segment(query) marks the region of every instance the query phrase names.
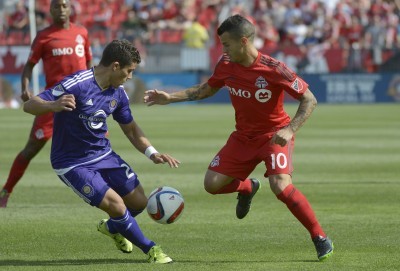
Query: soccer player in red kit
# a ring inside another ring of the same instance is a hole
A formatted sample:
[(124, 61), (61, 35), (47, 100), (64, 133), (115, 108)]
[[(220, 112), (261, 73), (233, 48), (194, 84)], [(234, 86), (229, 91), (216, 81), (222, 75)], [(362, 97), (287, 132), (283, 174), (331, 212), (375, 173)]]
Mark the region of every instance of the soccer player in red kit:
[[(24, 67), (21, 79), (21, 84), (22, 90), (21, 97), (23, 101), (27, 101), (33, 95), (29, 90), (30, 80), (34, 66), (42, 59), (46, 83), (46, 89), (50, 88), (66, 76), (75, 72), (86, 69), (91, 67), (92, 56), (86, 28), (77, 25), (70, 22), (71, 4), (69, 0), (52, 0), (50, 6), (50, 13), (53, 19), (53, 24), (39, 32), (32, 44), (30, 55), (27, 62)], [(16, 184), (22, 177), (31, 160), (37, 155), (51, 137), (53, 130), (53, 113), (49, 113), (35, 118), (28, 141), (25, 147), (16, 157), (11, 168), (7, 181), (0, 192), (0, 207), (6, 207), (8, 199)]]
[[(316, 99), (309, 89), (308, 84), (282, 63), (269, 56), (261, 54), (253, 45), (255, 33), (254, 25), (240, 15), (235, 15), (226, 19), (219, 27), (217, 32), (224, 49), (224, 53), (215, 68), (214, 72), (207, 82), (172, 94), (157, 90), (149, 90), (145, 92), (144, 101), (150, 106), (156, 104), (167, 104), (177, 102), (199, 100), (212, 96), (224, 86), (228, 89), (232, 104), (235, 110), (236, 129), (230, 136), (226, 144), (217, 154), (211, 162), (205, 175), (204, 184), (206, 191), (212, 194), (238, 193), (238, 202), (236, 208), (236, 214), (239, 219), (244, 218), (249, 211), (252, 199), (260, 187), (260, 183), (257, 179), (248, 177), (260, 162), (264, 162), (266, 167), (265, 177), (268, 177), (271, 190), (288, 208), (309, 232), (316, 248), (318, 258), (321, 262), (333, 254), (333, 243), (326, 235), (319, 223), (311, 206), (307, 199), (292, 183), (292, 156), (295, 134), (311, 114), (317, 103)], [(299, 101), (299, 106), (295, 116), (291, 119), (284, 109), (284, 92), (288, 93)]]

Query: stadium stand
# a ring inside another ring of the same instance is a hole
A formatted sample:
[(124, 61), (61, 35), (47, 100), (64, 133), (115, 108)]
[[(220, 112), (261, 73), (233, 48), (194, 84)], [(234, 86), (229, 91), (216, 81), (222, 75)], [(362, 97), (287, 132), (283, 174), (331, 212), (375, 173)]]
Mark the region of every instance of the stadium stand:
[[(346, 0), (256, 0), (252, 1), (236, 0), (103, 0), (84, 1), (71, 0), (73, 7), (72, 19), (77, 23), (85, 25), (90, 31), (90, 38), (103, 45), (114, 38), (128, 38), (149, 51), (157, 51), (156, 57), (162, 57), (163, 52), (158, 45), (163, 44), (176, 47), (176, 57), (180, 57), (179, 48), (184, 47), (182, 38), (184, 30), (189, 27), (191, 22), (196, 19), (208, 30), (210, 38), (207, 44), (211, 58), (210, 66), (214, 64), (221, 52), (221, 48), (217, 41), (216, 28), (223, 19), (232, 14), (240, 13), (256, 24), (258, 36), (255, 41), (259, 50), (275, 56), (281, 53), (289, 54), (298, 59), (296, 68), (301, 72), (324, 72), (323, 65), (328, 66), (330, 72), (346, 71), (371, 72), (376, 71), (400, 51), (400, 28), (399, 24), (400, 8), (400, 0), (362, 0), (358, 1)], [(26, 33), (26, 27), (20, 30), (13, 28), (17, 19), (16, 12), (21, 12), (21, 7), (28, 4), (23, 0), (4, 0), (4, 19), (0, 34), (0, 45), (29, 45), (30, 37)], [(44, 20), (49, 20), (48, 12), (50, 0), (36, 0), (36, 14), (47, 15)], [(319, 63), (319, 55), (324, 55), (329, 64)], [(163, 61), (153, 60), (158, 63), (167, 63)]]

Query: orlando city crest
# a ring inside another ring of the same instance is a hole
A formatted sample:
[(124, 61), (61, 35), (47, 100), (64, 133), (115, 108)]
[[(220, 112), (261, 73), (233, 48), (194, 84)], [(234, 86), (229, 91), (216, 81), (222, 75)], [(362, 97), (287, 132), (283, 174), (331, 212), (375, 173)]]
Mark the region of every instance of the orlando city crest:
[(109, 108), (111, 111), (111, 112), (114, 111), (117, 105), (117, 100), (113, 99), (110, 101)]

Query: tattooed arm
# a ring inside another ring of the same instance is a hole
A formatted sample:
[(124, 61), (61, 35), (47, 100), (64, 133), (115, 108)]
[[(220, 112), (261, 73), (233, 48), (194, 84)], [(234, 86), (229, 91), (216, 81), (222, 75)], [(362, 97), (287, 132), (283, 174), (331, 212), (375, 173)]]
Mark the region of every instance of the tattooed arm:
[(172, 103), (186, 101), (191, 101), (204, 99), (211, 96), (215, 94), (219, 89), (210, 87), (206, 82), (202, 84), (193, 86), (182, 91), (171, 93), (167, 93), (163, 91), (156, 90), (149, 90), (145, 92), (144, 101), (149, 106), (156, 104), (162, 105)]
[(317, 101), (315, 97), (311, 91), (308, 88), (305, 93), (301, 97), (299, 106), (297, 111), (295, 115), (292, 119), (289, 125), (284, 128), (280, 130), (274, 135), (272, 139), (272, 143), (284, 146), (289, 142), (295, 133), (296, 133), (309, 117), (317, 105)]
[(308, 89), (307, 90), (300, 98), (300, 103), (297, 111), (290, 123), (290, 127), (294, 133), (297, 132), (309, 117), (315, 108), (317, 104), (317, 101), (312, 92)]

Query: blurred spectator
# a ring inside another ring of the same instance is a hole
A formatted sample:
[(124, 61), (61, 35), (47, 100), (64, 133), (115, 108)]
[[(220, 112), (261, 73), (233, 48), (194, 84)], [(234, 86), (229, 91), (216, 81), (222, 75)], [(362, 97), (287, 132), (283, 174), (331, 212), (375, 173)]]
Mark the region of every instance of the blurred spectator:
[(293, 18), (293, 20), (291, 24), (286, 28), (287, 36), (289, 40), (294, 42), (294, 44), (299, 45), (303, 44), (308, 32), (308, 28), (305, 24), (301, 17), (295, 17), (297, 18)]
[(204, 26), (199, 23), (197, 19), (194, 19), (190, 26), (186, 29), (184, 30), (183, 37), (183, 41), (185, 46), (189, 48), (204, 49), (209, 39), (209, 35), (207, 30)]
[(148, 24), (147, 24), (145, 19), (138, 16), (137, 17), (137, 12), (132, 9), (127, 12), (127, 19), (122, 22), (121, 27), (120, 36), (128, 40), (132, 40), (137, 38), (141, 39), (143, 43), (147, 43), (149, 41), (150, 37), (148, 30)]
[(38, 31), (42, 30), (50, 25), (46, 17), (46, 13), (42, 11), (38, 10), (35, 11), (36, 26), (36, 30)]
[(380, 16), (378, 15), (374, 15), (371, 23), (367, 28), (365, 31), (365, 46), (366, 48), (371, 50), (374, 65), (378, 65), (382, 64), (383, 59), (382, 58), (382, 49), (384, 48), (385, 42), (385, 22), (381, 20)]
[(112, 37), (111, 30), (111, 19), (113, 15), (113, 11), (109, 6), (108, 0), (100, 3), (100, 6), (98, 11), (93, 17), (92, 23), (91, 30), (96, 31), (104, 31), (106, 38), (107, 41), (111, 41), (111, 35)]
[[(81, 23), (93, 31), (91, 38), (99, 39), (100, 45), (115, 37), (127, 39), (142, 46), (159, 43), (185, 44), (186, 47), (219, 47), (216, 28), (227, 16), (239, 13), (247, 18), (256, 25), (255, 46), (267, 54), (287, 48), (294, 51), (302, 50), (303, 56), (295, 56), (307, 64), (309, 51), (324, 52), (324, 49), (318, 49), (320, 44), (328, 44), (330, 48), (343, 52), (343, 65), (354, 71), (363, 66), (365, 61), (372, 61), (375, 66), (381, 65), (390, 55), (400, 51), (400, 0), (278, 0), (255, 0), (251, 1), (239, 0), (98, 0), (90, 1), (70, 0), (73, 8), (71, 19)], [(1, 11), (6, 22), (3, 35), (9, 44), (23, 44), (27, 42), (25, 38), (29, 25), (26, 7), (23, 0), (6, 1), (7, 5), (0, 0), (5, 8)], [(50, 3), (50, 0), (36, 0), (38, 31), (46, 26), (49, 20), (39, 10)], [(192, 38), (187, 38), (189, 31), (208, 32), (208, 38), (205, 42), (202, 34), (189, 34)], [(6, 36), (13, 32), (19, 32), (9, 39)], [(199, 21), (192, 23), (195, 16)], [(200, 31), (199, 24), (205, 29)], [(12, 6), (11, 2), (17, 5)]]
[(8, 81), (1, 77), (0, 78), (0, 109), (5, 108), (11, 108), (16, 109), (20, 107), (20, 105), (18, 101), (15, 97), (12, 86)]
[(278, 43), (280, 40), (279, 32), (278, 31), (273, 24), (272, 20), (269, 16), (265, 15), (264, 14), (257, 22), (258, 28), (256, 33), (257, 33), (258, 38), (262, 40), (262, 45), (259, 49), (265, 53), (270, 54), (274, 53), (278, 48)]
[(9, 18), (8, 27), (8, 34), (12, 33), (13, 32), (22, 32), (25, 36), (29, 30), (29, 20), (28, 11), (24, 4), (23, 0), (17, 2), (15, 6), (15, 10), (11, 15)]
[(80, 15), (82, 12), (82, 7), (79, 1), (77, 0), (70, 0), (71, 2), (71, 10), (70, 21), (74, 23), (80, 23), (79, 20)]

